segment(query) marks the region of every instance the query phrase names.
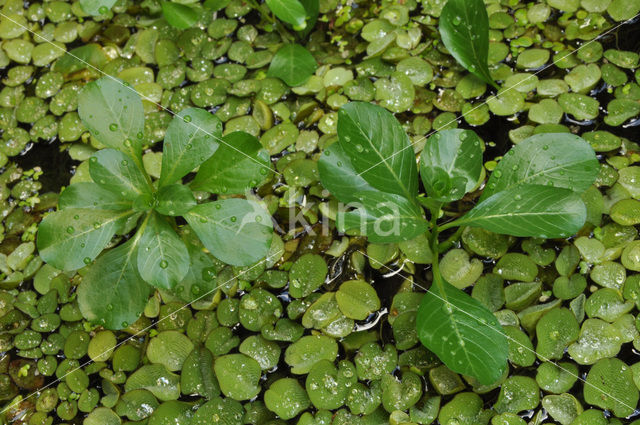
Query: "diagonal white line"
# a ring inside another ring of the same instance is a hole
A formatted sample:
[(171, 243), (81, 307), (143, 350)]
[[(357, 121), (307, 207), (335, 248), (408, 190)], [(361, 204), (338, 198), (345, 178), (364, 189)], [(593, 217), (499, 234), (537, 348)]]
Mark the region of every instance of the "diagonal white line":
[[(120, 84), (127, 89), (137, 94), (142, 98), (148, 101), (163, 110), (174, 116), (177, 116), (177, 114), (146, 96), (137, 92), (132, 86), (123, 84), (120, 80), (106, 73), (93, 65), (89, 63), (49, 40), (31, 30), (27, 27), (16, 21), (2, 12), (0, 12), (0, 16), (32, 34), (34, 36), (50, 44), (90, 68)], [(229, 144), (220, 138), (210, 133), (192, 122), (189, 122), (188, 124), (219, 142), (241, 154), (257, 164), (261, 167), (280, 175), (283, 175), (276, 170), (261, 163), (235, 147)]]
[[(612, 32), (624, 25), (631, 22), (640, 16), (640, 12), (636, 15), (628, 20), (622, 22), (591, 40), (581, 45), (576, 49), (547, 65), (513, 85), (505, 89), (502, 93), (505, 93), (517, 87), (531, 78), (544, 71), (550, 67), (561, 61), (583, 48)], [(410, 148), (440, 131), (441, 130), (434, 130), (426, 135), (421, 137), (407, 146), (394, 153), (388, 157), (371, 166), (365, 170), (357, 174), (356, 177), (366, 173), (372, 169), (401, 153), (405, 150)], [(497, 96), (489, 96), (486, 100), (471, 109), (465, 113), (461, 114), (454, 119), (441, 126), (445, 127), (468, 115), (477, 109), (488, 103), (490, 99)]]
[[(636, 412), (636, 407), (632, 407), (610, 394), (605, 392), (595, 385), (587, 381), (578, 375), (564, 368), (552, 360), (541, 355), (534, 350), (524, 345), (515, 339), (501, 332), (487, 326), (487, 329), (499, 333), (509, 340), (526, 350), (531, 352), (545, 362), (551, 363), (559, 369), (576, 378), (586, 385), (594, 388), (602, 394), (607, 396), (624, 406)], [(451, 307), (456, 309), (466, 315), (481, 323), (482, 321), (464, 310), (450, 303), (446, 300), (433, 292), (414, 282), (413, 285), (429, 293), (447, 304)], [(371, 261), (384, 267), (390, 271), (400, 275), (406, 279), (410, 279), (410, 277), (405, 275), (400, 271), (393, 270), (388, 266), (379, 262), (362, 251), (357, 251)], [(487, 337), (487, 334), (481, 332), (482, 327), (475, 328), (475, 330)]]
[[(111, 348), (95, 357), (99, 357), (113, 351), (120, 346), (129, 341), (135, 338), (141, 334), (154, 327), (159, 323), (170, 317), (175, 313), (180, 311), (188, 307), (193, 303), (209, 295), (234, 279), (250, 271), (256, 267), (276, 256), (277, 254), (273, 254), (273, 255), (262, 260), (247, 269), (236, 275), (207, 292), (190, 302), (185, 304), (176, 310), (171, 314), (142, 329), (129, 337), (120, 342), (112, 348)], [(0, 411), (0, 415), (4, 414), (5, 412), (23, 401), (28, 399), (38, 394), (42, 391), (62, 381), (68, 375), (94, 362), (93, 360), (88, 360), (88, 361), (69, 371), (62, 376), (47, 384), (23, 398), (21, 398), (6, 406)]]

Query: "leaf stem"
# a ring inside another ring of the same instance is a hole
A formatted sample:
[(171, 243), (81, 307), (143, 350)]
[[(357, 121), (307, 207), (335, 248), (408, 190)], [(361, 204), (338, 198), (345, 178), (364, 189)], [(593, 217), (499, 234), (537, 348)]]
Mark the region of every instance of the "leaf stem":
[(430, 239), (431, 250), (433, 254), (432, 267), (433, 279), (437, 286), (440, 293), (444, 295), (445, 294), (443, 282), (441, 274), (439, 268), (439, 245), (438, 238), (440, 230), (437, 224), (437, 220), (440, 214), (441, 210), (438, 206), (437, 208), (430, 208), (431, 218), (431, 241)]

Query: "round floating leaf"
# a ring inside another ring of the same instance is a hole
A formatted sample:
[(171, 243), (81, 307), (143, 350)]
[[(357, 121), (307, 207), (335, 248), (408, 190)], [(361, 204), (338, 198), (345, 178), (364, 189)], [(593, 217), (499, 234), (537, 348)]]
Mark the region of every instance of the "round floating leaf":
[(151, 363), (158, 363), (163, 365), (170, 371), (177, 371), (181, 370), (184, 362), (194, 346), (190, 339), (182, 333), (175, 331), (163, 331), (149, 341), (146, 352), (148, 358)]
[(230, 398), (223, 398), (217, 397), (202, 405), (193, 416), (190, 423), (192, 425), (212, 425), (213, 418), (217, 418), (217, 423), (224, 424), (241, 424), (245, 411), (242, 405), (237, 401)]
[(336, 298), (339, 308), (346, 317), (358, 320), (364, 320), (373, 312), (377, 311), (380, 307), (380, 301), (374, 288), (367, 282), (360, 280), (352, 280), (343, 283), (340, 287), (336, 294)]
[(148, 421), (148, 425), (171, 425), (176, 424), (189, 423), (192, 415), (192, 404), (186, 402), (174, 400), (170, 400), (162, 404), (153, 412)]
[(264, 400), (266, 407), (284, 420), (292, 419), (308, 407), (310, 403), (306, 392), (298, 382), (297, 380), (290, 378), (283, 378), (274, 382), (265, 393)]
[(328, 272), (328, 268), (326, 263), (322, 256), (315, 254), (308, 253), (303, 255), (294, 262), (289, 272), (289, 277), (290, 285), (289, 292), (292, 297), (297, 298), (304, 298), (320, 287), (324, 282)]
[(114, 412), (110, 409), (105, 407), (98, 407), (89, 413), (89, 415), (83, 420), (83, 425), (120, 425), (121, 421), (120, 417)]
[(181, 373), (181, 389), (184, 394), (191, 395), (201, 395), (208, 399), (212, 399), (220, 394), (219, 384), (213, 370), (214, 358), (210, 351), (204, 347), (195, 347), (184, 361)]
[(226, 396), (239, 401), (248, 400), (256, 396), (260, 391), (259, 381), (261, 376), (261, 368), (258, 362), (247, 355), (241, 354), (230, 354), (216, 358), (214, 369), (219, 382), (222, 393)]
[(268, 67), (267, 76), (279, 78), (291, 87), (303, 85), (315, 71), (317, 68), (317, 64), (312, 54), (305, 48), (297, 44), (286, 44), (277, 51)]
[(157, 364), (153, 365), (145, 365), (141, 367), (129, 376), (124, 387), (126, 392), (138, 389), (145, 389), (149, 391), (160, 400), (165, 401), (178, 399), (180, 396), (180, 377), (168, 371), (163, 365)]
[(338, 346), (335, 339), (322, 335), (315, 335), (311, 336), (305, 336), (288, 346), (285, 352), (285, 362), (291, 366), (291, 372), (295, 374), (304, 374), (308, 373), (316, 362), (325, 359), (331, 361), (336, 359), (338, 352)]
[(632, 370), (621, 360), (614, 358), (602, 359), (592, 366), (587, 376), (584, 388), (584, 398), (587, 403), (609, 410), (612, 410), (617, 417), (625, 417), (631, 415), (635, 410), (638, 402), (639, 396), (638, 388), (634, 385)]
[(83, 10), (90, 15), (95, 16), (106, 14), (116, 2), (116, 0), (80, 0), (79, 2)]

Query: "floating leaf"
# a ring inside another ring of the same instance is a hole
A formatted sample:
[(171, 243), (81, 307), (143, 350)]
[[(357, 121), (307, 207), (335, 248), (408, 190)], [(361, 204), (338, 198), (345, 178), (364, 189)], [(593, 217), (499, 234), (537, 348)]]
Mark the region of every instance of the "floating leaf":
[(90, 43), (73, 49), (63, 56), (54, 64), (53, 69), (56, 71), (66, 75), (85, 69), (89, 67), (94, 67), (100, 69), (109, 61), (109, 59), (100, 45), (95, 43)]
[(84, 12), (88, 13), (89, 15), (96, 16), (106, 14), (113, 6), (116, 2), (116, 0), (80, 0), (79, 2)]
[(294, 30), (299, 31), (305, 29), (306, 25), (306, 11), (303, 5), (297, 0), (264, 0), (269, 8), (276, 16), (280, 20), (293, 26)]
[(175, 3), (171, 1), (162, 1), (161, 4), (163, 15), (169, 24), (175, 28), (182, 29), (187, 29), (193, 26), (198, 21), (199, 13), (193, 8), (183, 4)]
[(297, 44), (286, 44), (280, 48), (274, 56), (269, 67), (267, 74), (269, 76), (279, 78), (291, 87), (299, 86), (305, 83), (318, 67), (316, 61), (310, 52), (305, 48)]

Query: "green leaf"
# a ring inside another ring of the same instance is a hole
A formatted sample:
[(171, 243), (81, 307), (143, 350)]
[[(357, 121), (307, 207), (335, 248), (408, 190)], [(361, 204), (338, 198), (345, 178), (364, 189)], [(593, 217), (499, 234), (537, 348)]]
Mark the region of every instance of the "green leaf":
[(131, 157), (117, 150), (111, 149), (104, 149), (96, 152), (90, 159), (89, 164), (89, 169), (90, 175), (93, 181), (100, 186), (117, 194), (123, 198), (132, 200), (143, 194), (150, 194), (150, 188), (145, 176), (135, 163)]
[(476, 205), (473, 209), (461, 218), (442, 227), (464, 226), (481, 227), (492, 232), (522, 237), (559, 238), (574, 234), (582, 228), (586, 219), (586, 207), (579, 194), (568, 189), (548, 186), (526, 184), (517, 186), (497, 193)]
[(438, 132), (428, 138), (421, 154), (420, 161), (420, 175), (426, 188), (435, 188), (440, 180), (446, 183), (446, 179), (442, 178), (436, 170), (438, 168), (444, 171), (449, 178), (450, 183), (446, 185), (450, 191), (456, 188), (463, 190), (443, 192), (441, 196), (435, 196), (426, 189), (429, 196), (444, 202), (449, 202), (460, 199), (463, 195), (476, 187), (482, 171), (482, 142), (475, 132), (468, 130), (452, 129)]
[(416, 320), (418, 336), (421, 342), (453, 371), (476, 378), (482, 384), (489, 385), (497, 381), (502, 375), (507, 366), (508, 348), (507, 339), (496, 317), (478, 301), (445, 281), (434, 283), (424, 296), (419, 307)]
[(125, 243), (109, 250), (99, 257), (83, 277), (77, 291), (79, 308), (86, 319), (99, 324), (109, 329), (121, 329), (127, 327), (136, 321), (144, 309), (152, 289), (139, 275), (136, 262), (139, 237), (134, 237)]
[(198, 20), (198, 12), (191, 7), (181, 4), (168, 1), (162, 1), (161, 3), (163, 15), (169, 24), (175, 28), (182, 29), (187, 29), (193, 26)]
[(108, 147), (120, 150), (129, 153), (133, 156), (140, 156), (143, 135), (145, 118), (141, 99), (137, 92), (127, 83), (110, 76), (89, 83), (82, 89), (78, 96), (78, 113), (85, 126), (97, 140)]
[(489, 20), (485, 5), (483, 0), (448, 0), (442, 10), (439, 20), (439, 30), (443, 43), (451, 54), (462, 66), (482, 80), (491, 85), (498, 88), (489, 71), (488, 66), (489, 32)]
[(69, 208), (64, 210), (51, 213), (44, 217), (39, 227), (37, 237), (37, 245), (39, 253), (43, 260), (61, 270), (76, 270), (90, 263), (108, 244), (116, 231), (118, 221), (132, 214), (130, 211), (122, 212), (92, 209), (74, 208)]
[(205, 110), (197, 108), (186, 108), (173, 118), (167, 129), (164, 141), (161, 176), (159, 182), (159, 186), (164, 186), (176, 182), (208, 159), (217, 150), (222, 132), (222, 123), (217, 117)]
[(314, 28), (317, 22), (319, 14), (319, 0), (300, 0), (306, 12), (306, 18), (307, 20), (305, 28), (299, 32), (300, 36), (303, 38), (307, 36)]
[(157, 214), (152, 213), (140, 238), (137, 261), (140, 276), (148, 283), (153, 286), (164, 289), (171, 289), (186, 276), (189, 266), (189, 256), (186, 246), (165, 218)]
[(359, 229), (362, 234), (367, 236), (370, 242), (379, 243), (397, 242), (412, 239), (428, 230), (428, 225), (422, 214), (421, 208), (414, 203), (398, 195), (375, 191), (367, 191), (355, 194), (357, 201), (350, 206), (356, 206), (356, 209), (346, 212), (339, 212), (336, 224), (340, 231)]
[(53, 67), (53, 70), (66, 75), (88, 68), (88, 64), (100, 69), (109, 61), (109, 59), (100, 45), (95, 43), (91, 43), (73, 49), (56, 61)]
[(200, 166), (199, 170), (191, 186), (195, 190), (201, 190), (213, 193), (230, 194), (241, 194), (253, 187), (257, 187), (264, 182), (271, 170), (270, 156), (257, 138), (245, 132), (239, 131), (226, 135), (221, 139), (224, 141), (210, 158)]
[(132, 204), (131, 200), (125, 199), (121, 195), (92, 182), (79, 182), (66, 187), (59, 197), (58, 204), (58, 208), (61, 210), (69, 208), (84, 208), (121, 211), (132, 208)]
[(230, 0), (206, 0), (203, 5), (204, 7), (213, 11), (217, 11), (222, 9), (226, 7), (232, 1)]
[(326, 148), (318, 161), (318, 169), (321, 181), (324, 187), (342, 202), (346, 203), (359, 201), (356, 193), (367, 191), (375, 191), (375, 189), (366, 182), (364, 178), (357, 173), (353, 167), (349, 158), (344, 151), (339, 143), (334, 143)]
[(600, 166), (594, 151), (588, 142), (581, 138), (572, 134), (562, 133), (546, 133), (531, 136), (519, 143), (510, 150), (498, 164), (488, 181), (481, 199), (481, 201), (496, 193), (522, 184), (551, 185), (581, 193), (591, 186), (600, 171)]
[[(221, 269), (225, 267), (223, 263), (212, 256), (207, 251), (191, 229), (187, 229), (182, 232), (183, 239), (189, 253), (190, 263), (187, 274), (173, 291), (185, 302), (192, 302), (202, 297), (206, 294), (212, 294), (219, 287), (220, 283), (225, 282), (228, 278), (221, 281), (217, 278)], [(194, 236), (190, 238), (185, 233), (189, 231)]]
[(228, 264), (239, 266), (244, 266), (252, 264), (265, 257), (268, 252), (273, 234), (271, 217), (263, 206), (254, 201), (232, 198), (199, 205), (186, 214), (185, 218), (204, 245), (215, 257)]
[(81, 6), (83, 11), (92, 16), (96, 16), (106, 14), (113, 6), (116, 2), (116, 0), (80, 0), (79, 2)]
[(158, 190), (157, 197), (158, 203), (155, 210), (164, 215), (175, 216), (181, 216), (185, 214), (197, 204), (195, 197), (189, 188), (180, 184), (174, 184), (162, 187)]
[(339, 142), (343, 150), (350, 160), (352, 167), (375, 189), (400, 195), (408, 199), (412, 199), (416, 196), (418, 183), (415, 156), (407, 135), (400, 124), (391, 113), (379, 106), (362, 102), (350, 102), (339, 109), (337, 126)]
[(422, 169), (421, 175), (425, 188), (425, 190), (431, 200), (443, 203), (454, 201), (462, 198), (466, 192), (466, 185), (467, 181), (465, 177), (460, 176), (452, 177), (442, 168), (435, 166)]
[(317, 64), (315, 59), (311, 53), (305, 48), (297, 44), (286, 44), (280, 48), (274, 56), (269, 67), (267, 76), (279, 78), (291, 87), (299, 86), (305, 83), (309, 78), (317, 70)]
[(297, 0), (264, 0), (269, 8), (275, 15), (278, 19), (291, 25), (292, 25), (293, 29), (297, 31), (303, 30), (306, 26), (306, 11), (302, 4)]

